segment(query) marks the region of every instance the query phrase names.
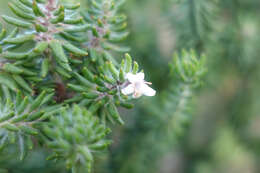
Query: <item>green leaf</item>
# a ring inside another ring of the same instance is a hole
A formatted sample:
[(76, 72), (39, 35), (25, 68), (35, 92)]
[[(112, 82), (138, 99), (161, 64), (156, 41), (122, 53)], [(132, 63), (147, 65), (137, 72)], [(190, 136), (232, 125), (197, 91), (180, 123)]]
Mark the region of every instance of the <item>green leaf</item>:
[(20, 160), (23, 160), (25, 157), (26, 153), (25, 148), (24, 139), (19, 133), (18, 138), (19, 144), (20, 156)]
[(4, 21), (5, 21), (10, 24), (14, 25), (18, 27), (27, 28), (29, 28), (33, 25), (31, 23), (25, 22), (21, 20), (15, 19), (15, 18), (4, 15), (2, 17)]
[(120, 81), (124, 81), (125, 79), (125, 75), (123, 70), (121, 69), (123, 68), (120, 68), (119, 75), (119, 79)]
[(21, 104), (19, 104), (16, 110), (18, 114), (21, 114), (27, 107), (29, 103), (29, 100), (27, 96), (25, 97), (24, 98)]
[(4, 40), (4, 43), (17, 44), (25, 43), (25, 42), (34, 40), (35, 36), (34, 34), (27, 34), (29, 35), (24, 35), (17, 37), (13, 38), (9, 38), (8, 40), (8, 38)]
[(11, 9), (13, 13), (20, 17), (24, 19), (33, 20), (35, 19), (35, 15), (34, 17), (33, 15), (22, 10), (18, 7), (11, 3), (8, 3), (9, 8)]
[(73, 73), (76, 79), (83, 85), (87, 87), (91, 87), (94, 85), (91, 83), (82, 76), (79, 74), (75, 72)]
[(121, 118), (117, 110), (117, 109), (113, 103), (109, 103), (107, 109), (108, 107), (108, 111), (112, 118), (117, 122), (122, 125), (124, 124), (123, 120)]
[(104, 85), (105, 87), (104, 81), (101, 81), (103, 80), (99, 77), (95, 75), (94, 78), (94, 82), (98, 85), (103, 87)]
[(11, 31), (11, 33), (5, 38), (11, 38), (15, 37), (18, 33), (19, 32), (19, 28), (17, 27), (15, 28)]
[(15, 116), (15, 114), (12, 110), (10, 113), (5, 114), (0, 117), (0, 122), (3, 122), (10, 119)]
[(26, 77), (26, 80), (35, 82), (39, 82), (43, 81), (43, 79), (36, 76), (29, 76), (31, 77)]
[(88, 89), (82, 86), (78, 85), (70, 84), (71, 83), (67, 84), (68, 88), (69, 88), (75, 91), (80, 92), (84, 92), (88, 90)]
[(48, 73), (49, 69), (49, 63), (50, 63), (48, 59), (46, 58), (44, 59), (43, 60), (41, 64), (41, 75), (42, 77), (46, 77)]
[(29, 53), (27, 52), (20, 52), (22, 53), (14, 52), (7, 52), (9, 51), (5, 52), (1, 55), (5, 58), (10, 59), (23, 59), (27, 58)]
[(109, 88), (100, 86), (97, 86), (96, 89), (97, 91), (102, 92), (109, 92)]
[(29, 112), (33, 111), (35, 109), (41, 105), (42, 101), (43, 101), (45, 96), (46, 96), (46, 91), (42, 91), (40, 95), (34, 100), (30, 107)]
[(15, 1), (12, 1), (15, 6), (18, 7), (18, 8), (26, 13), (32, 13), (32, 12), (31, 8), (30, 8), (22, 3), (18, 0), (13, 0)]
[(55, 68), (56, 73), (57, 72), (64, 77), (69, 79), (70, 77), (71, 79), (71, 76), (67, 71), (62, 68), (58, 66)]
[(34, 92), (33, 91), (31, 88), (23, 78), (19, 75), (12, 75), (16, 82), (24, 89), (30, 93)]
[(24, 76), (25, 75), (31, 76), (35, 76), (38, 74), (36, 72), (29, 70), (28, 69), (23, 67), (18, 67), (21, 68), (23, 71)]
[(88, 148), (80, 147), (79, 146), (79, 151), (83, 156), (84, 154), (84, 156), (87, 161), (91, 161), (92, 162), (93, 161), (93, 157), (89, 149)]
[(122, 22), (124, 23), (121, 23), (117, 25), (113, 25), (111, 26), (111, 30), (115, 32), (119, 32), (124, 31), (127, 27), (127, 22)]
[(109, 41), (112, 42), (120, 42), (125, 40), (129, 34), (129, 32), (126, 32), (122, 33), (118, 34), (120, 33), (112, 34), (110, 34)]
[(68, 63), (68, 59), (64, 52), (63, 47), (62, 49), (62, 45), (59, 41), (55, 40), (53, 40), (50, 42), (50, 46), (56, 58), (60, 60), (62, 62)]
[(78, 65), (83, 63), (83, 61), (79, 59), (77, 59), (73, 57), (72, 56), (69, 60), (71, 64), (75, 64)]
[(112, 75), (115, 80), (118, 80), (119, 74), (117, 70), (113, 64), (111, 63), (113, 62), (107, 62), (109, 69)]
[(19, 90), (18, 90), (16, 95), (16, 99), (15, 103), (16, 105), (20, 105), (23, 99), (22, 94), (23, 93)]
[(114, 80), (114, 79), (109, 77), (105, 75), (101, 75), (102, 79), (108, 83), (113, 85), (116, 84), (116, 80)]
[(59, 34), (66, 39), (71, 41), (80, 42), (84, 42), (86, 40), (85, 37), (78, 37), (65, 32), (60, 32)]
[(83, 22), (83, 18), (81, 17), (79, 18), (65, 18), (64, 23), (67, 24), (79, 24)]
[(26, 114), (16, 116), (13, 118), (12, 118), (10, 122), (13, 123), (21, 122), (22, 121), (26, 119), (29, 115), (30, 114), (24, 113)]
[(18, 87), (17, 86), (16, 82), (12, 79), (12, 77), (6, 74), (2, 73), (0, 75), (0, 83), (7, 86), (9, 88), (14, 91), (16, 91)]
[(35, 129), (31, 127), (25, 125), (21, 125), (20, 127), (19, 125), (19, 129), (25, 133), (31, 135), (37, 135), (38, 133), (39, 132)]
[(60, 5), (58, 9), (56, 9), (53, 13), (53, 15), (57, 16), (61, 14), (63, 11), (64, 13), (64, 6), (62, 5)]
[(101, 42), (101, 46), (106, 50), (113, 50), (114, 51), (123, 53), (128, 52), (130, 51), (129, 47), (119, 46), (118, 45), (107, 42), (103, 42), (102, 44)]
[(93, 114), (97, 112), (100, 107), (102, 106), (102, 102), (101, 101), (97, 101), (99, 102), (94, 103), (90, 106), (88, 110), (92, 113), (93, 113)]
[(91, 59), (94, 63), (98, 58), (97, 51), (93, 48), (90, 48), (89, 50)]
[(33, 149), (34, 145), (34, 144), (30, 136), (27, 136), (26, 138), (26, 142), (25, 143), (28, 149), (31, 150)]
[(78, 9), (80, 7), (80, 3), (76, 3), (72, 4), (66, 4), (63, 6), (67, 9), (72, 10)]
[(55, 93), (51, 93), (47, 95), (46, 95), (41, 104), (42, 105), (46, 103), (47, 103), (52, 100)]
[(57, 59), (58, 64), (66, 70), (70, 72), (71, 71), (72, 71), (71, 67), (70, 67), (69, 63), (62, 62), (58, 60)]
[(84, 32), (91, 27), (89, 24), (85, 24), (85, 25), (78, 26), (74, 26), (64, 29), (65, 32), (72, 32), (70, 33), (79, 32)]
[(86, 56), (89, 54), (87, 52), (81, 49), (80, 49), (73, 45), (67, 42), (63, 44), (63, 47), (68, 51), (76, 55), (82, 56)]
[(48, 28), (40, 24), (36, 23), (33, 25), (35, 26), (35, 30), (38, 32), (47, 32), (48, 30)]
[(64, 21), (65, 13), (63, 12), (61, 12), (57, 17), (50, 20), (51, 23), (56, 24), (60, 22), (63, 22)]
[(135, 106), (133, 104), (124, 102), (120, 102), (120, 104), (119, 105), (127, 109), (131, 109)]
[(91, 29), (92, 29), (92, 34), (96, 37), (98, 38), (99, 36), (99, 32), (96, 30), (98, 29), (93, 26)]
[(2, 127), (10, 131), (14, 131), (15, 132), (19, 131), (19, 128), (17, 126), (10, 123), (6, 122)]
[(101, 142), (90, 145), (89, 148), (93, 150), (103, 150), (107, 148), (111, 143), (111, 141), (103, 141), (105, 142)]
[(14, 73), (15, 74), (19, 74), (23, 73), (23, 70), (20, 68), (10, 63), (5, 63), (3, 67), (3, 69), (7, 72)]
[(47, 3), (46, 2), (46, 0), (36, 0), (36, 2), (43, 4)]
[(0, 35), (0, 40), (2, 40), (6, 35), (6, 30), (4, 29), (2, 29)]
[(119, 24), (126, 21), (127, 17), (124, 15), (117, 15), (119, 16), (115, 16), (109, 20), (110, 23), (115, 24)]
[(125, 55), (126, 61), (125, 72), (127, 73), (131, 71), (132, 67), (132, 59), (130, 55), (126, 53)]
[(32, 6), (34, 14), (37, 16), (41, 16), (44, 17), (45, 15), (41, 10), (39, 6), (38, 8), (37, 2), (34, 0), (33, 1)]
[(88, 67), (84, 67), (82, 71), (83, 74), (86, 79), (91, 82), (94, 82), (94, 75), (86, 68)]
[(44, 41), (40, 41), (42, 42), (38, 42), (33, 51), (39, 54), (40, 54), (46, 50), (48, 46), (48, 42)]
[(32, 7), (32, 2), (29, 0), (19, 0), (20, 2), (29, 7)]
[(132, 73), (135, 74), (138, 72), (138, 68), (139, 68), (138, 64), (135, 60), (134, 62), (134, 64), (133, 68)]
[(100, 95), (98, 93), (92, 92), (86, 92), (88, 93), (85, 92), (82, 94), (85, 98), (90, 99), (95, 99)]
[(38, 112), (33, 113), (28, 117), (28, 121), (32, 121), (40, 119), (44, 114), (46, 112), (42, 111), (38, 111)]
[(8, 142), (7, 138), (8, 140), (8, 134), (4, 135), (0, 140), (0, 151), (2, 151), (5, 146), (6, 146)]

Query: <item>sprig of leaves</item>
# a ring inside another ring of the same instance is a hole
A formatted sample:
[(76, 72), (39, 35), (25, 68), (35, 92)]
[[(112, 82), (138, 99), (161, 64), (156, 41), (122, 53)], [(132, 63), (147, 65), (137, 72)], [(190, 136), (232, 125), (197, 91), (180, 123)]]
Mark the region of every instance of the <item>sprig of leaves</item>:
[(72, 108), (65, 108), (61, 111), (59, 115), (51, 118), (51, 122), (49, 126), (44, 126), (44, 131), (46, 135), (51, 139), (47, 141), (47, 146), (51, 148), (55, 152), (47, 159), (64, 159), (66, 162), (67, 168), (72, 168), (72, 172), (76, 173), (82, 171), (86, 171), (90, 172), (92, 163), (94, 162), (93, 155), (96, 152), (102, 151), (112, 142), (104, 138), (111, 131), (100, 123), (97, 117), (93, 116), (90, 112), (83, 108), (74, 104)]
[[(79, 8), (79, 4), (73, 5), (67, 4), (63, 5), (54, 0), (43, 1), (15, 0), (8, 4), (10, 8), (17, 17), (12, 17), (3, 15), (2, 17), (4, 21), (17, 27), (9, 35), (5, 37), (6, 31), (3, 29), (1, 33), (0, 44), (2, 52), (0, 56), (3, 60), (1, 62), (1, 69), (4, 73), (6, 80), (15, 80), (15, 82), (28, 92), (32, 93), (31, 87), (36, 85), (37, 82), (43, 81), (47, 78), (53, 78), (57, 79), (57, 76), (72, 71), (71, 67), (72, 59), (69, 54), (71, 54), (76, 57), (83, 57), (89, 55), (86, 51), (79, 48), (75, 42), (75, 41), (79, 42), (82, 32), (86, 31), (89, 25), (83, 23), (83, 20), (77, 12), (77, 8)], [(8, 85), (9, 89), (18, 88), (13, 85), (12, 87)], [(23, 76), (29, 74), (29, 78)]]
[(91, 27), (88, 30), (88, 36), (87, 40), (86, 45), (89, 49), (90, 56), (93, 62), (94, 61), (102, 62), (102, 59), (111, 61), (115, 61), (112, 55), (116, 52), (121, 53), (125, 53), (129, 51), (128, 47), (122, 45), (122, 41), (126, 39), (129, 33), (126, 30), (127, 24), (126, 20), (127, 18), (124, 14), (119, 14), (119, 10), (124, 1), (120, 0), (110, 0), (106, 1), (96, 0), (89, 0), (88, 3), (87, 10), (82, 11), (81, 13), (84, 18), (85, 22), (89, 23)]
[(139, 71), (137, 62), (132, 62), (132, 59), (129, 54), (126, 54), (120, 65), (114, 65), (111, 61), (107, 61), (101, 66), (99, 66), (97, 70), (91, 70), (85, 67), (78, 72), (73, 73), (75, 80), (67, 84), (70, 89), (76, 93), (74, 97), (70, 99), (65, 101), (66, 103), (77, 102), (82, 106), (86, 107), (94, 114), (98, 114), (102, 119), (104, 123), (107, 120), (121, 124), (123, 124), (123, 121), (120, 116), (118, 112), (116, 107), (119, 106), (130, 109), (134, 106), (130, 102), (132, 98), (124, 95), (121, 93), (121, 89), (127, 86), (130, 82), (125, 79), (125, 74), (130, 72), (135, 74)]
[[(3, 95), (1, 96), (0, 105), (0, 148), (3, 149), (7, 144), (12, 143), (18, 143), (20, 150), (20, 159), (23, 159), (28, 150), (33, 148), (32, 136), (36, 136), (40, 133), (38, 127), (41, 123), (43, 121), (49, 118), (55, 112), (59, 111), (59, 106), (49, 107), (45, 107), (50, 101), (52, 99), (53, 93), (48, 93), (44, 91), (35, 98), (28, 96), (24, 97), (20, 91), (18, 91), (17, 94)], [(4, 93), (6, 94), (6, 90)]]
[[(180, 54), (175, 54), (170, 64), (170, 84), (168, 89), (161, 94), (161, 99), (156, 99), (144, 102), (141, 107), (141, 111), (145, 111), (144, 116), (136, 116), (135, 124), (130, 127), (125, 133), (126, 138), (123, 138), (119, 148), (116, 148), (112, 153), (112, 164), (117, 166), (110, 172), (129, 172), (130, 169), (133, 172), (158, 172), (156, 161), (165, 153), (170, 151), (174, 145), (176, 145), (179, 141), (178, 139), (183, 135), (192, 119), (192, 112), (190, 112), (190, 108), (192, 105), (192, 99), (196, 90), (200, 85), (206, 72), (205, 61), (205, 55), (199, 56), (192, 50), (190, 51), (183, 50)], [(151, 150), (148, 146), (153, 144), (153, 149)], [(148, 165), (142, 164), (145, 162), (150, 164)], [(146, 129), (142, 131), (138, 129)]]

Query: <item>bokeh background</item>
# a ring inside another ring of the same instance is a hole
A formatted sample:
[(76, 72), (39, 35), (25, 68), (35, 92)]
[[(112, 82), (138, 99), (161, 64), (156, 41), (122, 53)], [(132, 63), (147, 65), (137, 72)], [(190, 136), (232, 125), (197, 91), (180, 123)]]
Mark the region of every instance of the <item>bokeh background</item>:
[[(158, 102), (154, 102), (148, 98), (144, 98), (137, 102), (137, 106), (134, 110), (128, 111), (123, 110), (124, 118), (127, 123), (125, 127), (116, 127), (112, 136), (115, 142), (106, 154), (98, 156), (95, 166), (95, 172), (102, 173), (228, 173), (260, 173), (260, 167), (260, 89), (260, 59), (260, 0), (127, 0), (121, 11), (128, 16), (130, 36), (126, 42), (131, 48), (131, 54), (142, 66), (146, 73), (147, 80), (153, 82), (153, 86), (158, 92), (157, 97), (163, 97), (162, 93), (167, 91), (170, 84), (168, 63), (171, 61), (173, 53), (178, 52), (183, 49), (193, 49), (198, 53), (205, 53), (207, 60), (207, 66), (208, 72), (201, 86), (193, 99), (193, 105), (190, 111), (191, 117), (189, 122), (174, 141), (156, 137), (166, 135), (161, 129), (164, 125), (158, 122), (158, 117), (163, 117), (164, 112), (152, 112)], [(62, 163), (49, 162), (44, 159), (48, 151), (41, 149), (36, 149), (22, 162), (11, 155), (16, 152), (11, 149), (8, 156), (0, 155), (0, 168), (7, 168), (10, 173), (57, 173), (65, 172)], [(0, 0), (0, 13), (10, 13), (6, 0)], [(168, 133), (173, 135), (177, 132), (173, 130)], [(7, 157), (13, 157), (12, 161), (7, 161)]]

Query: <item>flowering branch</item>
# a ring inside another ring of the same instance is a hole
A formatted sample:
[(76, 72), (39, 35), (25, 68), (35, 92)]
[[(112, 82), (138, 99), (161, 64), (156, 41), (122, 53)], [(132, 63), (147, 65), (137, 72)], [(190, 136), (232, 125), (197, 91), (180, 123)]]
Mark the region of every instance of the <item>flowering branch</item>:
[[(52, 153), (47, 159), (59, 159), (64, 161), (73, 172), (90, 171), (93, 161), (93, 154), (98, 151), (103, 151), (112, 142), (105, 137), (110, 131), (106, 124), (110, 122), (123, 125), (124, 121), (119, 114), (118, 107), (133, 108), (132, 100), (138, 98), (142, 95), (155, 96), (155, 90), (149, 87), (152, 83), (144, 81), (144, 73), (139, 71), (138, 65), (127, 53), (119, 66), (113, 54), (128, 51), (126, 47), (121, 47), (120, 43), (127, 37), (125, 17), (117, 14), (120, 2), (91, 0), (91, 9), (85, 9), (83, 17), (78, 13), (79, 4), (63, 4), (56, 0), (41, 1), (37, 0), (15, 0), (8, 5), (17, 17), (2, 16), (4, 21), (17, 27), (7, 35), (4, 29), (0, 32), (0, 68), (1, 72), (0, 79), (0, 149), (6, 147), (13, 141), (10, 136), (14, 135), (21, 152), (21, 160), (25, 155), (25, 151), (32, 146), (31, 136), (33, 135), (35, 141), (40, 141), (40, 147), (47, 147)], [(86, 39), (86, 32), (90, 36)]]

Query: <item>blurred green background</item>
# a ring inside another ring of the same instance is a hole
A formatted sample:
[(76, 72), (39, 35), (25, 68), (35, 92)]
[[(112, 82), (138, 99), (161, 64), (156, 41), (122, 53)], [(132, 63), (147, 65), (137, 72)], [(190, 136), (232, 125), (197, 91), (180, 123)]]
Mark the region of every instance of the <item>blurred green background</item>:
[[(174, 143), (152, 139), (146, 143), (142, 141), (147, 133), (151, 133), (149, 124), (145, 126), (137, 121), (149, 120), (153, 124), (157, 123), (149, 113), (149, 109), (155, 105), (151, 104), (143, 104), (151, 98), (146, 98), (137, 102), (140, 106), (131, 111), (124, 112), (127, 126), (115, 128), (113, 136), (115, 143), (107, 154), (99, 156), (96, 162), (94, 172), (107, 173), (144, 173), (148, 172), (165, 173), (260, 173), (260, 119), (259, 115), (260, 107), (260, 70), (259, 66), (260, 44), (260, 0), (127, 0), (122, 10), (128, 17), (130, 36), (127, 41), (131, 48), (131, 55), (141, 64), (147, 75), (147, 80), (153, 82), (153, 87), (160, 93), (169, 87), (169, 71), (168, 64), (174, 52), (178, 52), (183, 48), (188, 49), (193, 48), (197, 53), (206, 53), (208, 73), (205, 81), (193, 101), (191, 123)], [(47, 162), (44, 157), (48, 151), (36, 149), (23, 163), (14, 159), (10, 162), (6, 162), (6, 157), (0, 156), (0, 168), (7, 168), (12, 172), (18, 173), (22, 172), (31, 173), (36, 172), (47, 173), (66, 172), (59, 163)], [(8, 1), (0, 0), (0, 14), (11, 13), (7, 6)]]

